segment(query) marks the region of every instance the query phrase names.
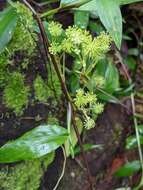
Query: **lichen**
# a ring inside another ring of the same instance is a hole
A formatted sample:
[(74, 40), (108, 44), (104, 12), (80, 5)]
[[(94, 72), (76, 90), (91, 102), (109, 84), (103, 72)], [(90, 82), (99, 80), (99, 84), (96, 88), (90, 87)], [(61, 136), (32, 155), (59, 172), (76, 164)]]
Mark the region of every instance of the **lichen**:
[(49, 164), (53, 161), (54, 157), (54, 153), (51, 153), (49, 154), (43, 158), (34, 160), (32, 161), (27, 161), (16, 164), (15, 166), (11, 166), (7, 165), (3, 167), (2, 168), (0, 171), (0, 189), (5, 190), (38, 190), (40, 186), (41, 180), (41, 179)]

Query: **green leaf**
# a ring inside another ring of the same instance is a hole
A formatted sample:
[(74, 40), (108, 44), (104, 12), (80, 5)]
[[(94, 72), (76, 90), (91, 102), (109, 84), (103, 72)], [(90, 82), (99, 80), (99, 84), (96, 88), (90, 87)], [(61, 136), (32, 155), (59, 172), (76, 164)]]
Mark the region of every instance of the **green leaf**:
[(130, 162), (121, 167), (115, 174), (115, 175), (119, 177), (123, 177), (130, 176), (141, 169), (140, 161), (136, 160), (131, 162)]
[(96, 22), (96, 23), (92, 21), (90, 21), (89, 24), (89, 29), (93, 32), (99, 35), (100, 33), (104, 31), (104, 29), (102, 25), (101, 24), (101, 23)]
[(111, 62), (109, 62), (108, 66), (105, 73), (105, 87), (106, 91), (112, 94), (113, 92), (119, 88), (119, 74), (117, 69), (115, 65)]
[(129, 4), (137, 2), (139, 2), (143, 1), (143, 0), (118, 0), (119, 4), (122, 5)]
[[(83, 147), (84, 151), (89, 151), (95, 149), (102, 149), (102, 145), (101, 144), (97, 145), (93, 144), (83, 144)], [(76, 155), (80, 153), (81, 151), (80, 147), (78, 145), (74, 150), (74, 155)]]
[(65, 4), (75, 3), (77, 1), (78, 3), (78, 0), (61, 0), (61, 5), (67, 5)]
[(78, 10), (74, 12), (74, 24), (78, 27), (84, 29), (86, 29), (88, 25), (89, 21), (89, 13), (85, 11), (78, 11)]
[(11, 39), (15, 28), (17, 19), (17, 15), (15, 9), (11, 7), (8, 7), (7, 9), (2, 12), (0, 12), (0, 52), (2, 52), (3, 51), (5, 47)]
[(84, 11), (88, 11), (92, 17), (97, 18), (98, 17), (96, 5), (96, 0), (91, 0), (91, 1), (79, 7), (78, 10)]
[(61, 0), (60, 5), (60, 7), (64, 7), (66, 4), (66, 6), (69, 5), (67, 6), (72, 5), (73, 5), (77, 6), (75, 5), (79, 6), (83, 4), (85, 4), (91, 0)]
[(115, 42), (116, 46), (120, 49), (122, 37), (122, 17), (119, 5), (115, 0), (96, 0), (97, 11), (101, 21), (105, 27), (112, 37)]
[[(67, 156), (71, 155), (73, 150), (72, 150), (76, 145), (78, 141), (76, 134), (73, 127), (71, 125), (69, 137), (68, 138), (66, 142), (65, 141), (65, 146), (66, 154)], [(77, 117), (74, 119), (76, 119), (77, 127), (78, 125), (79, 134), (81, 134), (83, 129), (83, 125), (81, 119)]]
[(138, 125), (138, 129), (140, 134), (143, 134), (143, 125)]
[(96, 89), (96, 86), (94, 87), (91, 82), (91, 84), (93, 89), (97, 90), (95, 91), (98, 96), (98, 98), (103, 100), (106, 101), (110, 102), (119, 103), (118, 99), (112, 94), (115, 94), (120, 88), (119, 79), (119, 75), (118, 71), (116, 67), (112, 62), (110, 59), (102, 59), (104, 60), (100, 60), (96, 66), (96, 70), (95, 75), (98, 76), (102, 76), (104, 79), (105, 83), (102, 89)]
[[(126, 140), (126, 149), (132, 149), (137, 147), (137, 140), (135, 135), (131, 136), (129, 136)], [(142, 146), (143, 142), (143, 136), (140, 135), (140, 143)]]
[(136, 67), (136, 63), (137, 64), (135, 59), (133, 57), (129, 56), (127, 56), (124, 60), (124, 62), (128, 67), (130, 70), (135, 71)]
[(42, 125), (26, 133), (21, 137), (13, 141), (7, 143), (0, 148), (0, 163), (9, 163), (24, 160), (30, 160), (41, 157), (51, 152), (56, 149), (63, 144), (66, 140), (68, 136), (67, 130), (64, 128), (60, 127), (56, 125)]

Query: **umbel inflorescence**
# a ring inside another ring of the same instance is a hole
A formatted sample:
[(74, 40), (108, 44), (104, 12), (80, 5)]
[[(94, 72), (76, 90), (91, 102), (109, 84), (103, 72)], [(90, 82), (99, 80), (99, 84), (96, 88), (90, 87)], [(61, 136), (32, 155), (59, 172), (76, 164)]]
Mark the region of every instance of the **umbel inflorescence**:
[(72, 67), (72, 72), (79, 75), (79, 87), (76, 91), (74, 101), (75, 104), (80, 111), (82, 111), (84, 118), (84, 123), (86, 128), (89, 129), (95, 126), (95, 121), (97, 117), (103, 110), (103, 104), (99, 103), (96, 95), (93, 89), (89, 85), (92, 79), (92, 84), (94, 84), (94, 87), (103, 87), (105, 82), (103, 77), (95, 75), (96, 65), (100, 59), (102, 59), (110, 48), (111, 40), (110, 36), (103, 31), (98, 37), (93, 37), (87, 30), (83, 30), (75, 26), (71, 27), (71, 26), (64, 30), (61, 24), (55, 22), (51, 22), (48, 26), (48, 30), (51, 42), (49, 49), (50, 53), (52, 54), (59, 60), (61, 59), (62, 55), (67, 54), (73, 57), (74, 59)]

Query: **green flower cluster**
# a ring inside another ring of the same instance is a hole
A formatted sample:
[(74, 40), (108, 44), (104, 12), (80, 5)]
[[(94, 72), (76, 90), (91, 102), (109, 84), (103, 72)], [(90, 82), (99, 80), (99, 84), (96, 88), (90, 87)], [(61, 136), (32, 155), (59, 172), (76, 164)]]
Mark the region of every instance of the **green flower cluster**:
[(16, 114), (19, 115), (23, 113), (23, 110), (28, 104), (29, 89), (24, 83), (24, 78), (22, 74), (18, 72), (14, 72), (10, 77), (7, 85), (4, 90), (4, 96), (3, 98), (5, 103), (8, 108), (13, 109)]
[[(53, 36), (51, 43), (51, 47), (49, 49), (52, 54), (59, 54), (64, 52), (76, 57), (80, 58), (82, 64), (83, 61), (81, 60), (85, 60), (92, 59), (97, 62), (100, 58), (102, 58), (107, 51), (108, 51), (110, 46), (111, 40), (110, 36), (105, 33), (104, 32), (100, 34), (100, 36), (93, 38), (88, 31), (80, 29), (75, 26), (71, 27), (72, 26), (69, 27), (64, 31), (61, 24), (55, 22), (51, 22), (53, 23), (49, 25), (49, 28), (48, 28), (51, 35), (52, 36)], [(58, 42), (57, 37), (61, 37), (59, 41)], [(61, 39), (62, 37), (62, 41)]]
[(51, 36), (56, 38), (62, 35), (63, 29), (62, 30), (62, 25), (59, 23), (57, 23), (53, 21), (48, 24), (48, 29), (51, 35)]
[(103, 112), (103, 108), (104, 108), (103, 104), (102, 104), (98, 102), (97, 103), (97, 99), (96, 95), (91, 92), (84, 93), (83, 89), (78, 89), (80, 90), (77, 90), (76, 94), (76, 98), (74, 99), (75, 105), (76, 105), (78, 109), (82, 111), (85, 118), (84, 124), (86, 129), (90, 129), (94, 127), (95, 125), (95, 121), (98, 115), (99, 114)]

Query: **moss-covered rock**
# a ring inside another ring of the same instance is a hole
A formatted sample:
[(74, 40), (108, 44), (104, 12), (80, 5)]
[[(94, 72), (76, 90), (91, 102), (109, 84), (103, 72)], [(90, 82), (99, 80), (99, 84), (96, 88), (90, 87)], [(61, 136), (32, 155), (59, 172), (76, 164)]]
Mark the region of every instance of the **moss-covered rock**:
[(51, 153), (49, 154), (43, 158), (30, 161), (21, 162), (13, 166), (7, 165), (3, 167), (2, 168), (0, 171), (0, 189), (3, 190), (38, 190), (40, 186), (41, 180), (42, 177), (49, 164), (53, 161), (54, 157), (54, 153)]

